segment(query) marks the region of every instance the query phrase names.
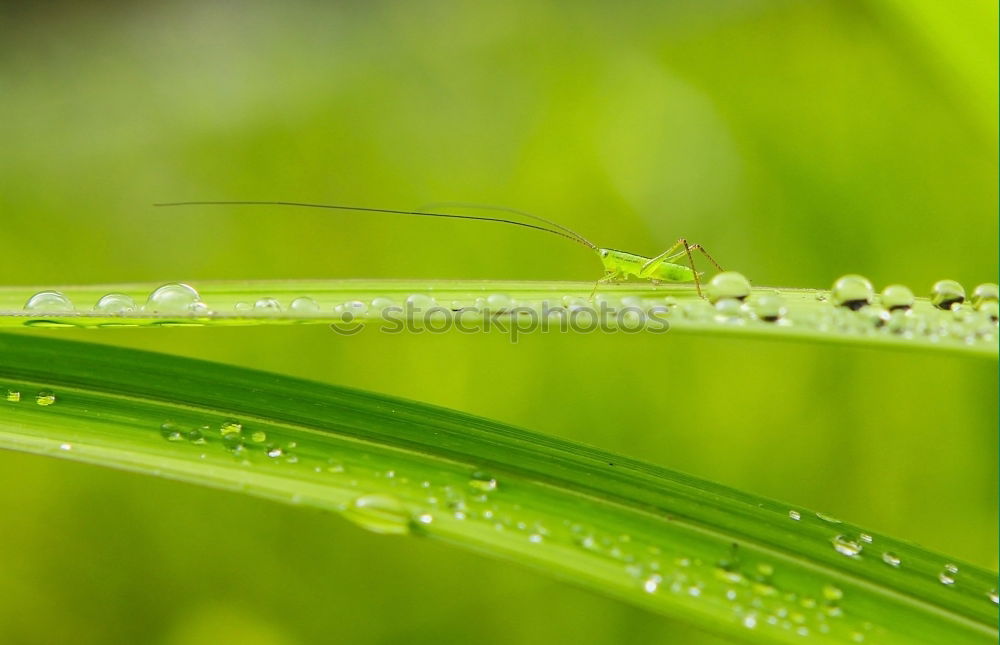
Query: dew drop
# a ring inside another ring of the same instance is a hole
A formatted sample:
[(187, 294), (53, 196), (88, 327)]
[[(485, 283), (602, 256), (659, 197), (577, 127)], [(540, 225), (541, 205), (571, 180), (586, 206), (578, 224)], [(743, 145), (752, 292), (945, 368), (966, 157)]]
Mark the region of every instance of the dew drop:
[(748, 280), (741, 274), (737, 272), (729, 271), (715, 274), (706, 287), (706, 290), (709, 300), (713, 304), (726, 299), (744, 300), (750, 295), (750, 285)]
[(480, 471), (476, 471), (471, 476), (469, 483), (470, 486), (480, 491), (489, 492), (496, 490), (498, 485), (496, 479), (487, 473)]
[(262, 443), (266, 441), (267, 437), (266, 432), (258, 430), (253, 432), (250, 436), (251, 440), (255, 443)]
[(276, 445), (272, 445), (267, 448), (266, 454), (268, 457), (273, 459), (282, 457), (285, 454), (281, 447)]
[(1000, 317), (1000, 304), (994, 301), (987, 301), (980, 304), (977, 310), (984, 315), (988, 316), (993, 322), (997, 322)]
[(46, 313), (55, 313), (74, 312), (74, 307), (68, 297), (60, 292), (48, 290), (39, 292), (30, 297), (24, 306), (24, 310)]
[(222, 422), (220, 426), (220, 432), (223, 437), (230, 435), (238, 435), (242, 434), (242, 424), (235, 420), (228, 419)]
[(938, 576), (938, 580), (943, 584), (947, 586), (951, 586), (955, 584), (955, 579), (952, 573), (948, 571), (942, 571)]
[(394, 496), (383, 494), (369, 494), (358, 497), (344, 512), (345, 517), (363, 528), (376, 533), (401, 535), (409, 532), (410, 516), (402, 502)]
[(37, 393), (35, 399), (36, 403), (40, 406), (50, 406), (56, 402), (56, 398), (55, 394), (50, 391), (44, 390)]
[(205, 432), (210, 430), (210, 426), (201, 426), (201, 427), (192, 429), (184, 434), (184, 438), (185, 438), (192, 443), (199, 445), (207, 443), (205, 436)]
[(303, 297), (298, 297), (291, 301), (289, 308), (292, 311), (298, 313), (312, 313), (319, 312), (321, 308), (315, 300), (309, 297), (301, 296)]
[(972, 301), (973, 306), (979, 309), (981, 305), (987, 302), (997, 302), (1000, 297), (998, 285), (991, 283), (985, 283), (979, 285), (973, 290)]
[(900, 558), (891, 552), (885, 552), (882, 556), (882, 560), (887, 564), (893, 567), (899, 567), (901, 563)]
[(94, 307), (94, 311), (111, 314), (131, 312), (136, 310), (136, 305), (133, 299), (128, 295), (117, 293), (109, 293), (100, 298)]
[(151, 293), (145, 306), (145, 311), (157, 313), (184, 313), (197, 311), (204, 306), (197, 291), (189, 285), (181, 283), (169, 283), (158, 288)]
[(995, 604), (1000, 604), (1000, 597), (996, 589), (992, 589), (987, 594), (990, 600)]
[(795, 510), (789, 510), (788, 513), (789, 518), (793, 520), (797, 521), (801, 520), (801, 513)]
[(168, 441), (183, 441), (184, 437), (180, 428), (175, 424), (171, 422), (165, 422), (160, 427), (161, 436)]
[(663, 580), (661, 575), (657, 574), (653, 574), (646, 579), (643, 583), (643, 589), (648, 593), (653, 593), (657, 591), (659, 587)]
[(881, 304), (889, 311), (903, 310), (903, 311), (911, 309), (915, 300), (914, 295), (908, 287), (901, 285), (889, 285), (881, 292)]
[(836, 518), (826, 514), (819, 512), (815, 512), (816, 517), (824, 521), (835, 524), (839, 524), (843, 522)]
[(835, 283), (831, 291), (831, 298), (834, 304), (856, 311), (871, 303), (874, 292), (871, 282), (865, 277), (854, 274), (850, 274), (841, 277)]
[(21, 394), (20, 391), (13, 390), (7, 389), (5, 396), (5, 400), (9, 402), (19, 402), (21, 398)]
[(253, 308), (252, 304), (245, 302), (242, 301), (235, 303), (234, 308), (237, 312), (250, 312)]
[(843, 598), (843, 594), (842, 590), (835, 586), (831, 585), (825, 585), (822, 591), (823, 596), (826, 600), (831, 601), (837, 601)]
[(956, 304), (961, 304), (965, 299), (965, 291), (961, 284), (953, 280), (942, 280), (937, 282), (932, 286), (931, 301), (934, 306), (940, 309), (949, 310)]
[(863, 546), (860, 542), (852, 540), (843, 535), (837, 535), (832, 540), (832, 544), (837, 552), (849, 557), (858, 557), (863, 550)]
[(787, 312), (784, 300), (779, 294), (764, 294), (755, 300), (754, 305), (754, 310), (758, 318), (766, 322), (776, 322), (786, 316)]
[(255, 312), (264, 313), (279, 313), (282, 311), (282, 307), (277, 299), (269, 297), (265, 297), (257, 300), (254, 304), (253, 308)]
[(423, 294), (412, 294), (406, 298), (406, 303), (410, 309), (415, 313), (425, 312), (430, 309), (436, 306), (436, 301), (432, 298)]

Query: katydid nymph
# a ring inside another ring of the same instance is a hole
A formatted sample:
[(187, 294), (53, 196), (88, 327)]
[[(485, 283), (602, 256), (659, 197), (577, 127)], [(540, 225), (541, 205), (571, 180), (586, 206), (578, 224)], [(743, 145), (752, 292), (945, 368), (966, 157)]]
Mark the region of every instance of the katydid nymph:
[[(700, 274), (695, 268), (693, 252), (698, 250), (722, 273), (722, 268), (700, 244), (689, 244), (685, 238), (680, 238), (667, 250), (653, 257), (649, 257), (608, 248), (599, 247), (575, 231), (546, 218), (509, 208), (484, 206), (454, 202), (431, 205), (461, 208), (482, 208), (500, 211), (531, 219), (532, 223), (507, 218), (436, 212), (425, 210), (403, 210), (289, 201), (186, 201), (154, 204), (156, 206), (243, 205), (317, 208), (338, 210), (485, 221), (512, 225), (542, 231), (568, 239), (591, 249), (598, 255), (604, 267), (605, 275), (597, 280), (590, 295), (592, 300), (599, 286), (632, 277), (651, 281), (654, 285), (663, 282), (694, 282), (698, 295), (702, 296)], [(686, 265), (676, 262), (686, 259)]]

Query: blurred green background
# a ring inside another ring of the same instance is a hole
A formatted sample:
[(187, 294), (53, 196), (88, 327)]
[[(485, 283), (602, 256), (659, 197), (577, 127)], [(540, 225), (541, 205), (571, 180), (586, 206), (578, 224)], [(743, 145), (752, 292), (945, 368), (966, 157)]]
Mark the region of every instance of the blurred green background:
[[(978, 0), (551, 2), (181, 2), (0, 4), (0, 269), (5, 284), (336, 277), (590, 279), (601, 273), (593, 255), (546, 235), (473, 223), (261, 209), (151, 209), (153, 201), (196, 199), (287, 199), (405, 208), (443, 199), (517, 206), (552, 217), (603, 245), (654, 255), (683, 234), (759, 285), (827, 287), (844, 272), (864, 273), (879, 287), (899, 281), (925, 294), (934, 280), (948, 277), (972, 287), (997, 277), (997, 6)], [(444, 405), (619, 452), (853, 521), (990, 568), (997, 568), (997, 369), (991, 361), (860, 349), (677, 336), (529, 336), (512, 346), (502, 335), (338, 336), (321, 327), (31, 332), (146, 348), (260, 368)], [(14, 453), (0, 453), (1, 640), (6, 643), (372, 643), (723, 642), (672, 622), (524, 569), (423, 541), (370, 535), (332, 516), (178, 484)]]

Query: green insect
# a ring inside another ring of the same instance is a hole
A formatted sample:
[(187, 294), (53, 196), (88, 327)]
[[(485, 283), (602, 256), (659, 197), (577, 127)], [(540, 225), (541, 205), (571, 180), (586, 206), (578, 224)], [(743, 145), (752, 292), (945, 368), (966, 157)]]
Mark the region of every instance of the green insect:
[[(547, 232), (573, 241), (589, 248), (597, 253), (604, 267), (605, 275), (596, 281), (590, 297), (594, 297), (599, 286), (633, 277), (650, 281), (654, 284), (665, 282), (694, 282), (698, 295), (702, 296), (700, 274), (695, 268), (693, 252), (698, 250), (722, 273), (722, 268), (700, 244), (689, 244), (685, 238), (681, 238), (667, 250), (652, 258), (613, 249), (599, 247), (569, 228), (542, 217), (514, 209), (453, 202), (430, 204), (428, 208), (449, 206), (454, 207), (487, 209), (505, 212), (528, 218), (539, 223), (530, 223), (504, 218), (433, 212), (422, 210), (401, 210), (286, 201), (187, 201), (153, 204), (157, 206), (240, 205), (284, 206), (328, 209), (486, 221), (508, 224)], [(675, 261), (687, 259), (686, 264), (680, 264)]]

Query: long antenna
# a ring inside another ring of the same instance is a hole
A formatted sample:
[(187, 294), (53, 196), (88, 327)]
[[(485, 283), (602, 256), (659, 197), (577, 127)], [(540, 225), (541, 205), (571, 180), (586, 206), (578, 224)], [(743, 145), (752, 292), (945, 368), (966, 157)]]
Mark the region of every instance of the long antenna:
[(400, 210), (314, 203), (283, 201), (184, 201), (182, 202), (154, 203), (154, 207), (161, 207), (211, 205), (263, 205), (300, 207), (383, 213), (418, 216), (436, 217), (494, 222), (508, 224), (551, 233), (593, 249), (598, 248), (578, 234), (573, 232), (543, 218), (525, 213), (519, 213), (547, 223), (557, 228), (548, 228), (543, 226), (502, 218), (409, 210)]
[(487, 210), (511, 213), (519, 215), (543, 222), (572, 236), (589, 247), (596, 250), (597, 246), (580, 234), (573, 230), (552, 220), (520, 210), (508, 207), (499, 206), (467, 202), (450, 201), (448, 202), (436, 202), (422, 205), (419, 209), (435, 209), (440, 207), (449, 208), (448, 207)]

